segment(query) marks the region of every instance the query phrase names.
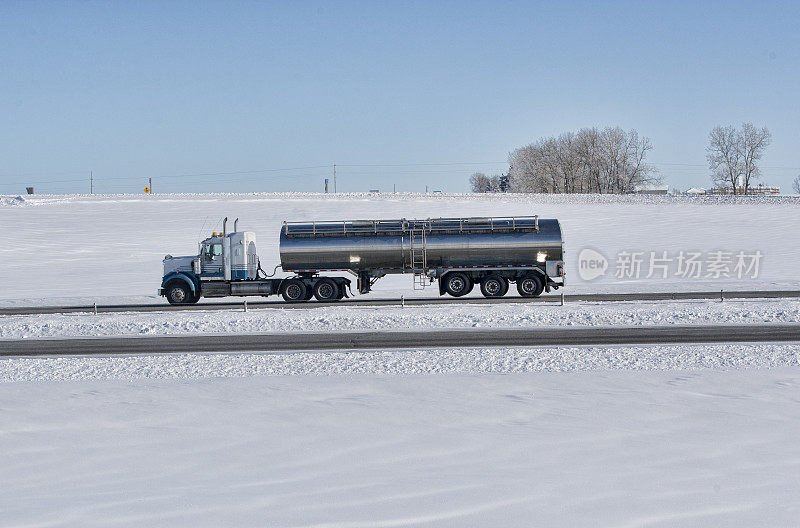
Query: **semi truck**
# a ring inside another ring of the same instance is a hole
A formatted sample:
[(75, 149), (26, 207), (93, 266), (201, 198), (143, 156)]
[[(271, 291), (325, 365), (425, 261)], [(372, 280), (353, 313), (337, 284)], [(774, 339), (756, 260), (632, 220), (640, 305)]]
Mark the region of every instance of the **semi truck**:
[[(513, 282), (520, 296), (535, 297), (565, 285), (563, 242), (559, 220), (541, 219), (537, 216), (514, 217), (485, 217), (417, 219), (284, 222), (279, 233), (279, 262), (269, 275), (262, 269), (257, 253), (255, 232), (238, 230), (238, 219), (234, 222), (232, 233), (227, 230), (227, 217), (223, 221), (223, 231), (200, 241), (198, 255), (174, 257), (168, 254), (163, 261), (163, 276), (159, 294), (175, 305), (196, 303), (201, 297), (260, 296), (281, 295), (286, 302), (301, 302), (315, 299), (325, 302), (337, 301), (352, 294), (352, 281), (344, 273), (355, 279), (357, 294), (368, 294), (378, 279), (390, 274), (412, 274), (414, 289), (423, 289), (437, 281), (440, 295), (465, 296), (477, 285), (484, 297), (503, 297)], [(288, 276), (276, 277), (279, 268)]]

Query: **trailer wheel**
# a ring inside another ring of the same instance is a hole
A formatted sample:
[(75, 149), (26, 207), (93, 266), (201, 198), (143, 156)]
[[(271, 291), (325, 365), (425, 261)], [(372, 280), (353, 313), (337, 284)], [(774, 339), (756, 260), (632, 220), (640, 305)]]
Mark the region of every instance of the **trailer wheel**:
[(481, 292), (486, 297), (502, 297), (508, 290), (508, 280), (499, 275), (486, 275), (481, 281)]
[(544, 291), (544, 284), (542, 280), (538, 275), (530, 274), (518, 279), (517, 280), (517, 289), (520, 295), (524, 297), (538, 297)]
[(171, 305), (189, 304), (195, 302), (193, 293), (187, 285), (181, 281), (173, 281), (167, 285), (166, 292), (166, 298)]
[(293, 278), (291, 279), (285, 280), (281, 289), (281, 294), (287, 302), (298, 302), (307, 300), (306, 296), (308, 292), (308, 290), (304, 282), (299, 279)]
[(345, 284), (337, 284), (337, 292), (336, 296), (334, 300), (340, 300), (344, 298), (346, 293), (345, 288)]
[(463, 273), (457, 272), (449, 273), (444, 277), (444, 288), (447, 293), (454, 297), (460, 297), (469, 293), (472, 288), (472, 282), (468, 276)]
[(336, 282), (329, 278), (322, 278), (315, 283), (313, 289), (313, 296), (319, 301), (325, 302), (338, 300), (339, 291), (340, 289)]

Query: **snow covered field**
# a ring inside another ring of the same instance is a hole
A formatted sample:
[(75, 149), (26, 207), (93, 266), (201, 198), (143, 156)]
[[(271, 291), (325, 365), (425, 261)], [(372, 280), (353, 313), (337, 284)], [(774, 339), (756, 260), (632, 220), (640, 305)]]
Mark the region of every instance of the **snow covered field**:
[(455, 328), (522, 328), (578, 326), (626, 326), (784, 323), (800, 323), (800, 299), (755, 299), (735, 301), (625, 302), (571, 303), (561, 306), (557, 304), (522, 304), (514, 303), (426, 305), (422, 306), (340, 306), (302, 309), (258, 308), (244, 312), (242, 308), (220, 311), (145, 312), (50, 314), (15, 316), (0, 316), (0, 339), (17, 339), (63, 337), (178, 335), (185, 334), (210, 334), (350, 331)]
[[(755, 198), (751, 199), (633, 196), (356, 194), (352, 195), (292, 194), (214, 194), (210, 195), (92, 195), (0, 197), (0, 224), (13, 233), (13, 243), (0, 247), (0, 257), (4, 264), (0, 294), (1, 305), (139, 302), (166, 302), (155, 295), (161, 279), (161, 261), (164, 255), (196, 254), (198, 241), (213, 231), (221, 231), (222, 217), (240, 218), (240, 228), (256, 231), (260, 257), (265, 270), (278, 263), (278, 232), (283, 221), (405, 217), (538, 215), (560, 219), (565, 238), (569, 292), (771, 289), (800, 287), (796, 263), (800, 260), (800, 245), (793, 243), (800, 218), (800, 197)], [(708, 278), (705, 267), (698, 279), (677, 277), (677, 259), (681, 253), (702, 252), (705, 261), (712, 251), (762, 253), (757, 278), (737, 278), (730, 264), (732, 277)], [(578, 253), (585, 248), (596, 249), (610, 261), (606, 275), (589, 282), (581, 280), (576, 270)], [(412, 291), (410, 275), (381, 279), (373, 296), (438, 295), (434, 287), (422, 293)], [(617, 278), (615, 263), (621, 251), (643, 253), (640, 277)], [(666, 279), (658, 269), (648, 280), (650, 252), (672, 259)]]
[(589, 527), (692, 526), (700, 527), (795, 526), (800, 515), (800, 368), (780, 367), (769, 370), (697, 370), (378, 376), (357, 375), (181, 379), (0, 383), (0, 462), (2, 526), (198, 526), (364, 527), (459, 526), (512, 527), (553, 526)]
[[(0, 367), (0, 526), (260, 526), (344, 528), (434, 526), (528, 527), (533, 526), (794, 526), (800, 513), (800, 343), (714, 345), (353, 351), (263, 354), (238, 353), (150, 356), (2, 358)], [(0, 290), (0, 305), (156, 302), (163, 254), (190, 254), (225, 215), (257, 233), (262, 263), (277, 262), (277, 233), (283, 220), (534, 214), (561, 219), (566, 237), (569, 292), (711, 290), (799, 288), (798, 198), (755, 199), (580, 196), (260, 195), (70, 196), (0, 197), (0, 223), (15, 235), (0, 251), (6, 270)], [(800, 301), (789, 299), (710, 302), (443, 305), (175, 312), (0, 316), (0, 348), (3, 339), (77, 336), (499, 327), (799, 323)], [(617, 279), (612, 259), (621, 252), (715, 251), (763, 253), (758, 278), (680, 279), (670, 270), (668, 278)], [(579, 280), (576, 257), (585, 246), (610, 258), (609, 273), (594, 281)], [(379, 281), (375, 296), (413, 295), (410, 276)]]

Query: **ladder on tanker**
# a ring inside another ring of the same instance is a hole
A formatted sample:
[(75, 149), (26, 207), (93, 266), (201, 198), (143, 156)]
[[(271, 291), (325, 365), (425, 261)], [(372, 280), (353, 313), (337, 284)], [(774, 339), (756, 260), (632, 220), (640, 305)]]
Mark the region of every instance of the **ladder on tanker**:
[(422, 227), (415, 227), (410, 230), (410, 244), (411, 266), (414, 277), (414, 290), (422, 290), (430, 284), (430, 280), (427, 274), (426, 233), (424, 223)]

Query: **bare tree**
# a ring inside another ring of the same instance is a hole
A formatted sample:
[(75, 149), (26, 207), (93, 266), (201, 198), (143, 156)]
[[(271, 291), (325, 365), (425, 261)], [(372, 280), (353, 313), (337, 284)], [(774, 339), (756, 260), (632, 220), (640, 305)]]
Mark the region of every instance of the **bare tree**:
[(792, 187), (793, 189), (796, 194), (800, 194), (800, 175), (799, 175), (793, 180)]
[(750, 123), (743, 123), (740, 135), (739, 146), (742, 163), (742, 171), (744, 194), (748, 194), (752, 179), (757, 179), (760, 175), (760, 171), (757, 163), (761, 158), (766, 148), (771, 143), (771, 134), (766, 127), (758, 129)]
[(707, 149), (707, 157), (712, 174), (712, 180), (716, 185), (725, 187), (730, 186), (734, 194), (748, 194), (752, 181), (758, 178), (760, 174), (758, 163), (771, 140), (771, 134), (766, 127), (758, 129), (750, 123), (743, 123), (742, 129), (738, 130), (732, 126), (723, 127), (717, 126), (709, 133), (709, 145)]
[(738, 131), (732, 126), (722, 127), (716, 125), (709, 134), (709, 145), (707, 149), (707, 159), (709, 163), (709, 167), (712, 171), (712, 180), (715, 185), (723, 187), (730, 185), (733, 190), (733, 194), (737, 194), (737, 189), (742, 173), (742, 166), (740, 152), (738, 147), (739, 139)]
[(652, 146), (647, 138), (640, 138), (635, 130), (627, 132), (618, 127), (602, 129), (584, 128), (575, 133), (569, 132), (556, 137), (542, 138), (528, 146), (517, 149), (509, 155), (509, 185), (514, 192), (560, 193), (631, 193), (637, 186), (658, 181), (655, 169), (644, 161)]
[(470, 176), (470, 181), (472, 192), (479, 193), (486, 193), (491, 192), (491, 181), (489, 177), (482, 173), (476, 172)]

